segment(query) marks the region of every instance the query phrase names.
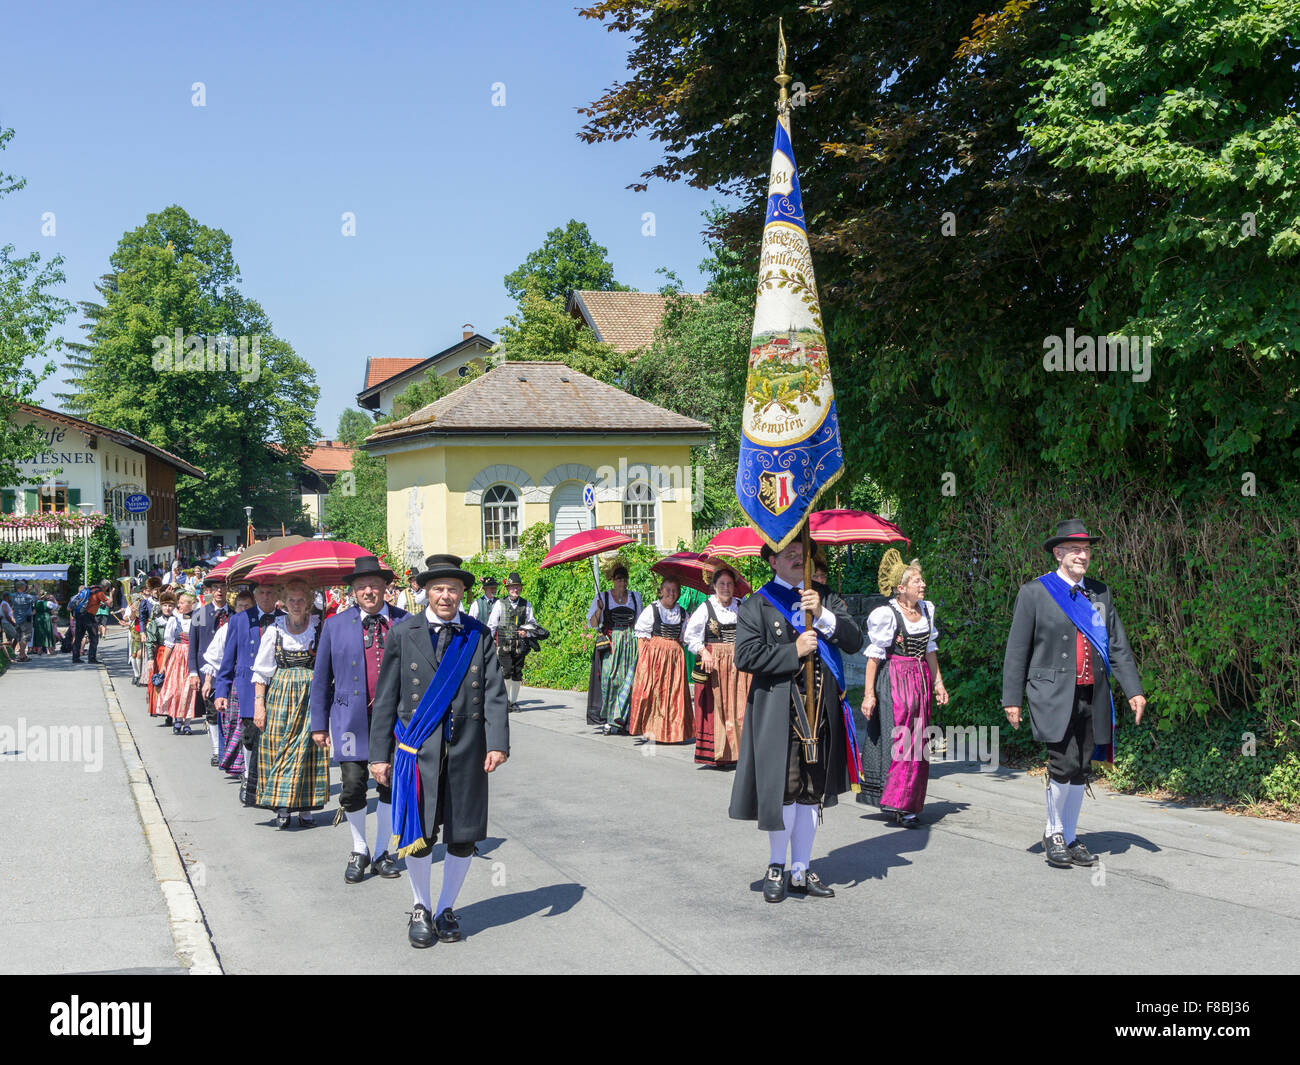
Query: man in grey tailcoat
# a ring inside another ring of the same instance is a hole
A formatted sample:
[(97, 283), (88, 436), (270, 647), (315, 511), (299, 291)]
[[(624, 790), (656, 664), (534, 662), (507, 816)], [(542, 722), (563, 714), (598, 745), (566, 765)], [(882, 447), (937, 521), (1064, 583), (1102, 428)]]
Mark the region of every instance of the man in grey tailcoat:
[(1043, 842), (1047, 861), (1057, 867), (1094, 865), (1097, 859), (1077, 837), (1077, 823), (1095, 749), (1113, 746), (1111, 676), (1118, 678), (1139, 725), (1146, 703), (1134, 658), (1107, 585), (1084, 576), (1091, 560), (1091, 544), (1101, 538), (1088, 532), (1082, 520), (1072, 519), (1059, 523), (1056, 535), (1044, 544), (1057, 563), (1057, 569), (1019, 588), (1005, 654), (1002, 699), (1007, 720), (1015, 730), (1020, 726), (1022, 705), (1027, 697), (1034, 739), (1045, 742), (1048, 750), (1047, 819)]

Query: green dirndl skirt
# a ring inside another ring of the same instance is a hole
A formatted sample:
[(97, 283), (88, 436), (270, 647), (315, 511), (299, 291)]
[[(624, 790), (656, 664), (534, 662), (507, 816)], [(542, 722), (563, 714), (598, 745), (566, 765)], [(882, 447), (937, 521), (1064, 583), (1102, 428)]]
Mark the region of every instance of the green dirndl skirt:
[(601, 665), (602, 718), (606, 724), (624, 724), (628, 716), (639, 651), (639, 644), (633, 627), (616, 629), (611, 632), (611, 648), (603, 657)]
[(305, 810), (323, 809), (327, 801), (329, 789), (328, 752), (314, 744), (311, 737), (309, 701), (312, 670), (302, 666), (278, 666), (266, 694), (266, 726), (259, 739), (259, 771), (257, 805), (274, 809)]

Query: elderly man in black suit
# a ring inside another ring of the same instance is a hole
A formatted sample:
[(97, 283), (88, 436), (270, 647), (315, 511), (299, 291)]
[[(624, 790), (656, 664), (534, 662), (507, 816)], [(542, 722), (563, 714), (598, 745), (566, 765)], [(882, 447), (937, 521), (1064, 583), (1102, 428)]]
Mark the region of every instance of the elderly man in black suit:
[(1113, 700), (1109, 684), (1112, 674), (1119, 680), (1139, 725), (1145, 706), (1138, 670), (1109, 589), (1099, 581), (1084, 578), (1091, 559), (1091, 544), (1101, 538), (1088, 532), (1082, 520), (1072, 519), (1059, 523), (1057, 533), (1043, 544), (1057, 562), (1057, 569), (1020, 587), (1005, 653), (1002, 700), (1007, 720), (1015, 730), (1020, 727), (1023, 696), (1027, 697), (1034, 738), (1048, 745), (1047, 820), (1043, 843), (1048, 862), (1056, 867), (1092, 866), (1097, 860), (1077, 837), (1077, 823), (1095, 749), (1113, 745)]
[(204, 657), (216, 632), (228, 623), (233, 612), (227, 606), (227, 591), (224, 578), (204, 578), (202, 584), (211, 596), (211, 601), (196, 608), (191, 615), (191, 637), (188, 644), (188, 684), (191, 690), (199, 690), (204, 704), (208, 732), (212, 747), (211, 766), (218, 766), (225, 739), (221, 734), (221, 716), (213, 701), (213, 677), (202, 673)]
[[(459, 609), (475, 579), (454, 555), (430, 555), (416, 580), (427, 595), (428, 607), (397, 622), (391, 629), (380, 670), (370, 734), (370, 770), (381, 785), (393, 787), (394, 830), (400, 837), (399, 857), (404, 855), (415, 902), (407, 933), (412, 947), (430, 947), (436, 938), (430, 914), (431, 851), (441, 824), (447, 849), (442, 888), (436, 908), (436, 937), (445, 943), (460, 940), (459, 923), (453, 909), (477, 843), (487, 837), (488, 776), (509, 758), (509, 732), (506, 690), (492, 637), (485, 625)], [(394, 751), (414, 758), (419, 777), (394, 774)], [(450, 692), (439, 705), (438, 692)], [(418, 832), (410, 830), (418, 813)]]
[[(850, 787), (838, 683), (830, 660), (840, 652), (857, 653), (862, 645), (862, 633), (841, 598), (816, 581), (810, 589), (803, 589), (803, 544), (796, 539), (775, 553), (765, 543), (762, 552), (775, 577), (743, 602), (738, 612), (735, 651), (736, 668), (753, 674), (729, 812), (732, 819), (753, 820), (769, 835), (770, 862), (764, 883), (764, 900), (777, 904), (789, 893), (825, 899), (835, 894), (808, 868), (821, 806), (833, 806)], [(804, 662), (809, 655), (815, 656), (814, 693), (807, 693)], [(815, 631), (802, 631), (805, 609), (812, 612)], [(787, 848), (790, 856), (788, 883), (786, 874)]]

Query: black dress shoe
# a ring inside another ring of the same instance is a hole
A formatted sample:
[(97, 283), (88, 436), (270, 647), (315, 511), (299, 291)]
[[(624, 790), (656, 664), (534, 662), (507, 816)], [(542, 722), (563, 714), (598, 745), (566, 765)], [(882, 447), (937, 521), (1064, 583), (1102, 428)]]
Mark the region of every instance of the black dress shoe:
[(443, 942), (455, 942), (460, 941), (461, 935), (459, 923), (452, 909), (448, 907), (439, 914), (436, 920), (437, 938)]
[(1064, 838), (1061, 833), (1056, 833), (1049, 836), (1045, 835), (1043, 839), (1044, 849), (1048, 863), (1054, 866), (1067, 868), (1072, 865), (1070, 854), (1065, 845)]
[(417, 904), (413, 908), (408, 926), (408, 938), (412, 947), (425, 948), (432, 946), (435, 940), (435, 936), (431, 918), (428, 910), (423, 905)]
[(400, 873), (392, 856), (385, 852), (373, 860), (372, 871), (380, 877), (390, 879), (399, 877)]
[(210, 766), (215, 767), (219, 764), (219, 760), (217, 755), (213, 754), (210, 759)]
[(240, 800), (245, 807), (254, 807), (257, 805), (256, 798), (256, 789), (241, 786), (240, 793)]
[(771, 903), (779, 903), (785, 899), (787, 892), (784, 866), (777, 864), (769, 864), (764, 883), (763, 894), (765, 901)]
[(792, 873), (788, 890), (792, 894), (797, 894), (817, 898), (829, 898), (835, 895), (833, 889), (825, 886), (814, 872), (807, 870), (801, 878)]
[(1076, 839), (1073, 843), (1068, 844), (1066, 848), (1072, 864), (1086, 867), (1096, 865), (1098, 858), (1090, 852), (1082, 842)]
[(361, 882), (364, 878), (365, 870), (370, 864), (370, 860), (367, 854), (359, 852), (352, 852), (345, 871), (345, 882), (352, 884)]

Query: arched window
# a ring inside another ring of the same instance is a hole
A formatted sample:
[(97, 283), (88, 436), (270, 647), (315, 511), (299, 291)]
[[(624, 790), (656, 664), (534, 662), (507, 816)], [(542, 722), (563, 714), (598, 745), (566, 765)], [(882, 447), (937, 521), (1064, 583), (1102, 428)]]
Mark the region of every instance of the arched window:
[(518, 548), (519, 528), (519, 513), (518, 494), (512, 486), (497, 483), (484, 491), (482, 499), (483, 541), (485, 550), (514, 550)]
[(657, 544), (657, 533), (655, 517), (655, 493), (650, 484), (644, 481), (637, 481), (629, 485), (626, 490), (623, 505), (623, 525), (628, 526), (643, 526), (641, 531), (626, 530), (641, 542), (652, 546)]

